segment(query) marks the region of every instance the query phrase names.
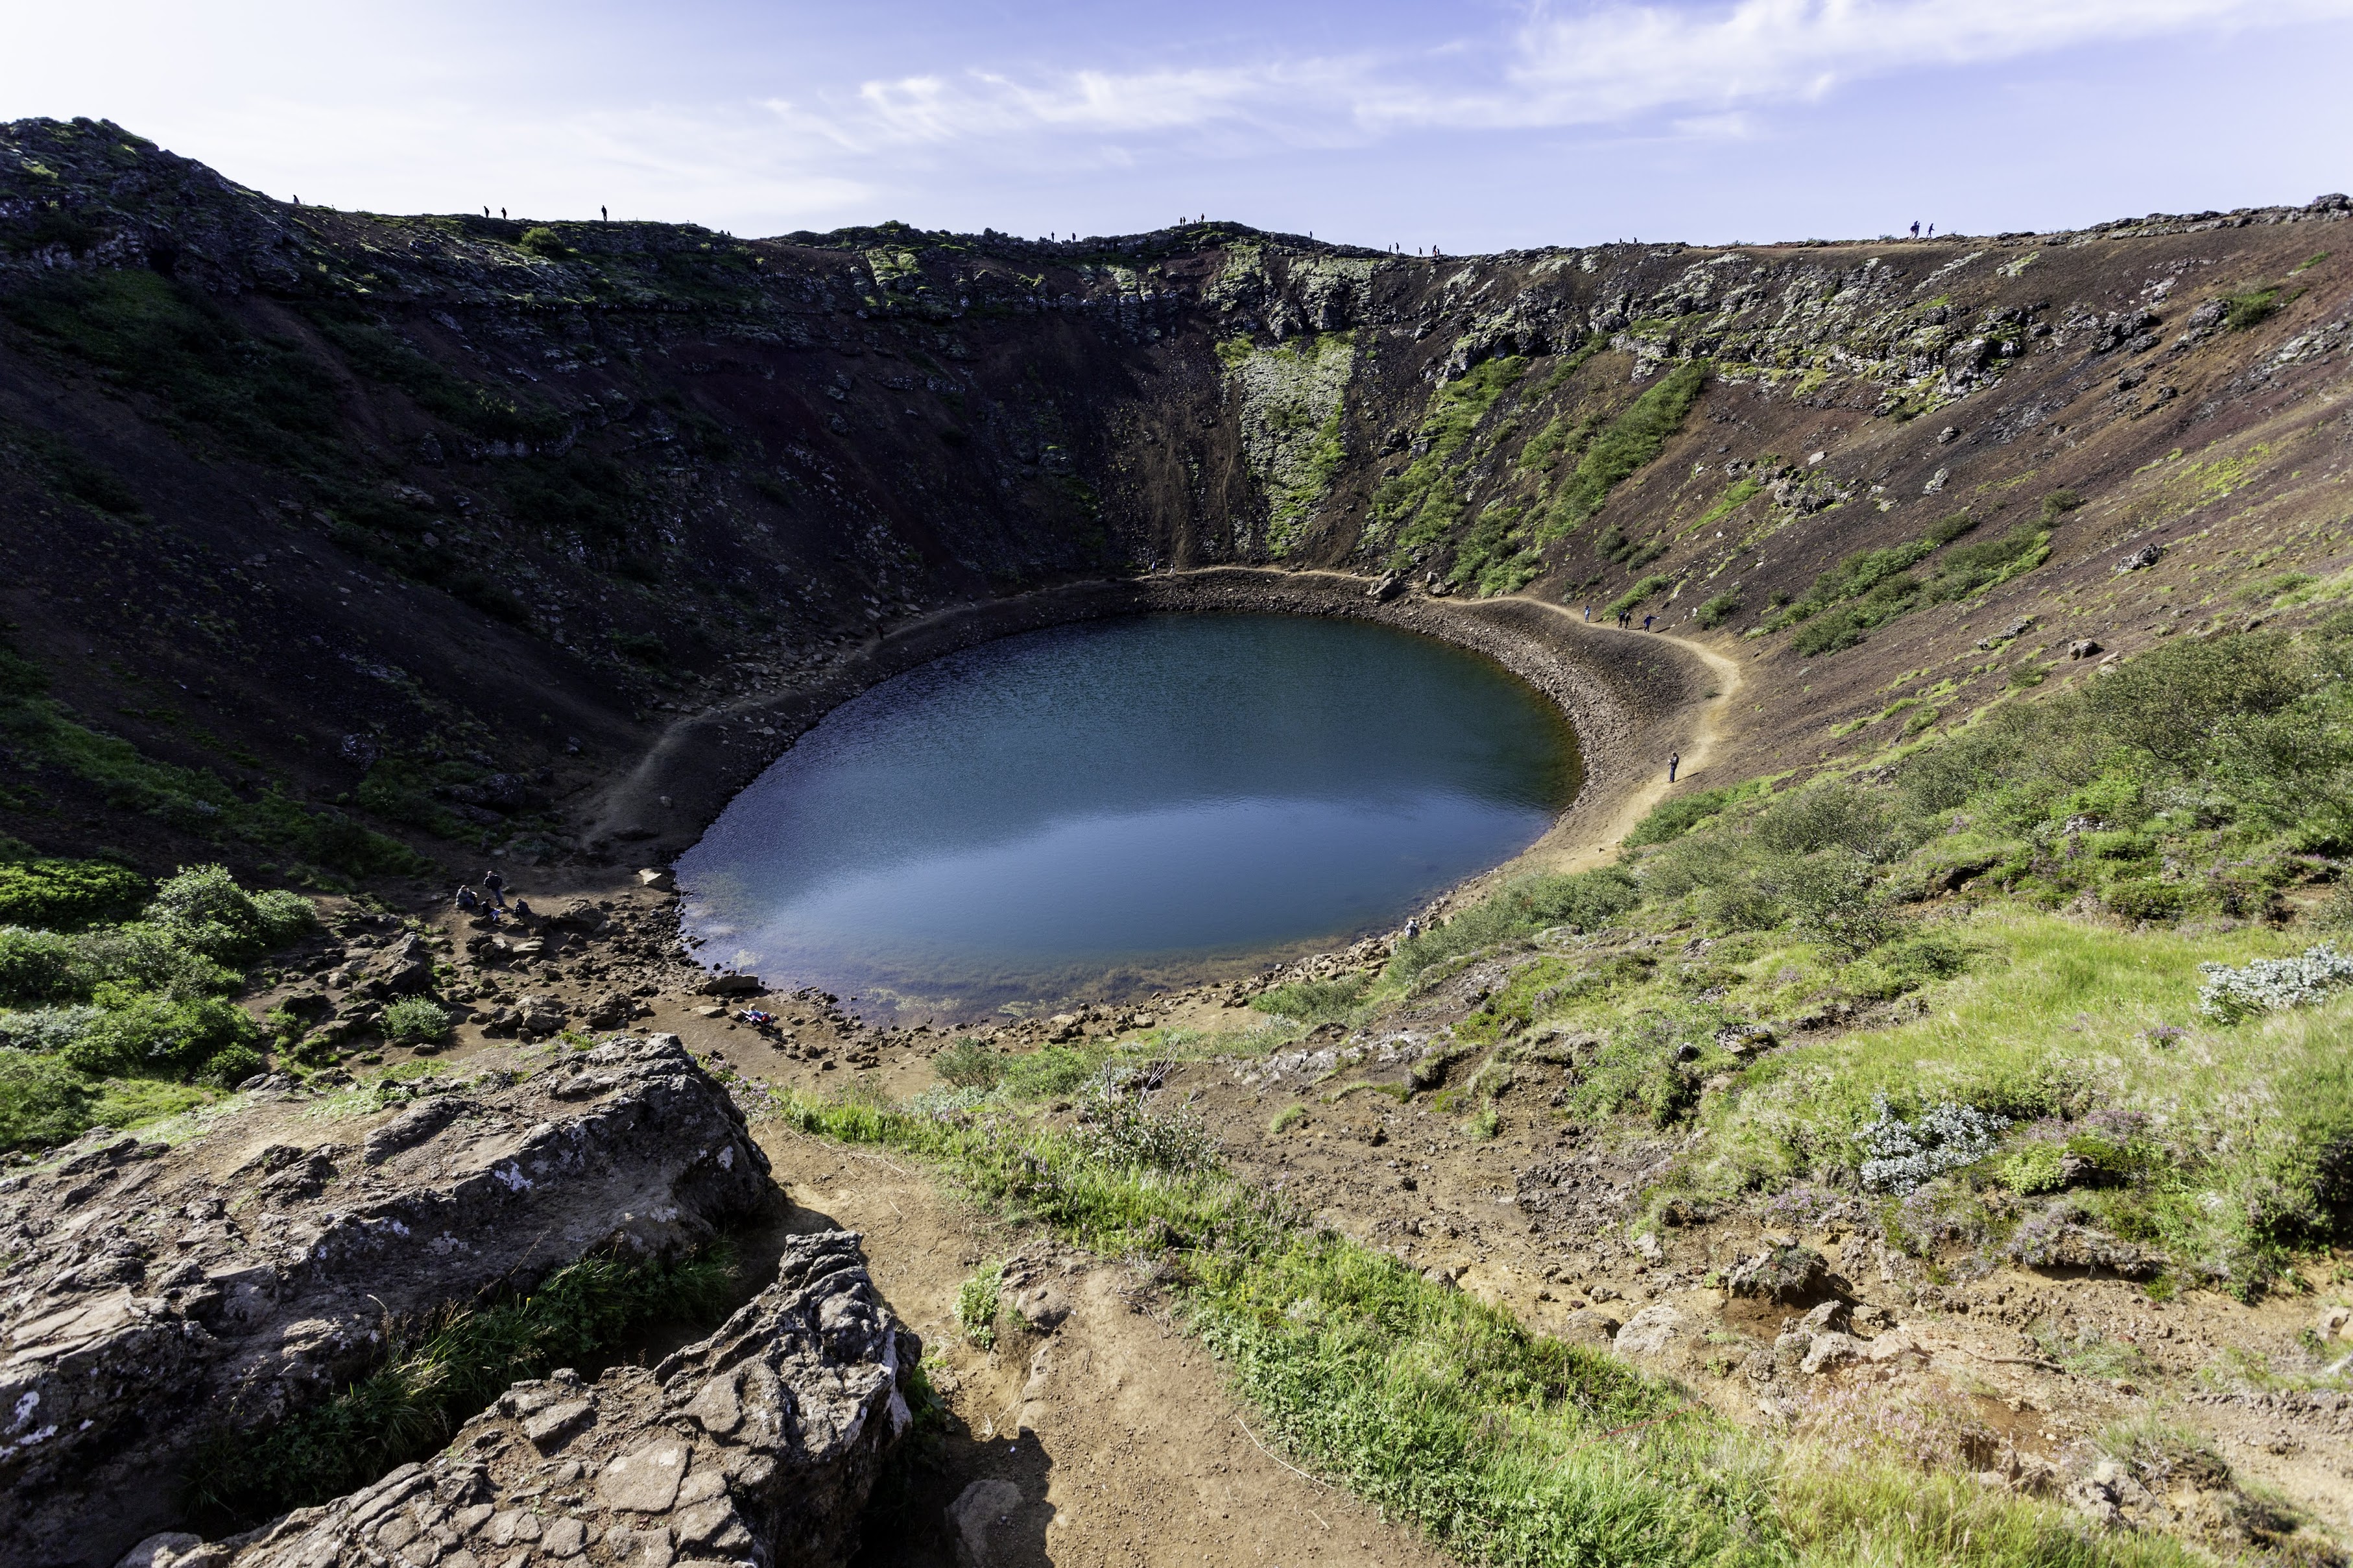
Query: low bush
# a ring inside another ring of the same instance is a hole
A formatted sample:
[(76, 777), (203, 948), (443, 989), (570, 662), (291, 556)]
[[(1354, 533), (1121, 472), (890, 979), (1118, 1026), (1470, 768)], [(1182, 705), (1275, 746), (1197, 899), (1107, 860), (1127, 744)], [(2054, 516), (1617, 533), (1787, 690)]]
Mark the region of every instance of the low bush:
[(385, 1008), (380, 1024), (386, 1039), (396, 1045), (414, 1047), (441, 1039), (448, 1035), (453, 1024), (450, 1013), (437, 1002), (425, 997), (407, 997), (393, 1002)]
[(1003, 1076), (1004, 1059), (983, 1041), (972, 1037), (961, 1037), (932, 1058), (934, 1070), (942, 1081), (954, 1089), (984, 1090), (995, 1088)]
[(124, 867), (103, 861), (26, 857), (0, 861), (0, 924), (69, 931), (100, 921), (124, 917), (137, 909), (148, 891), (148, 880)]
[(1345, 1022), (1353, 1018), (1366, 996), (1374, 976), (1368, 973), (1330, 980), (1297, 982), (1270, 988), (1252, 996), (1250, 1005), (1255, 1010), (1307, 1023)]

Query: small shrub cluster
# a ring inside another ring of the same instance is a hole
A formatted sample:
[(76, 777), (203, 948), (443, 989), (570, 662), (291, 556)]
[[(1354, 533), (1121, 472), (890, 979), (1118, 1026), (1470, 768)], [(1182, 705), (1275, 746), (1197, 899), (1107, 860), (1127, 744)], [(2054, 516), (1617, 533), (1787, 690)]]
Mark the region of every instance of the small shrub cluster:
[(1896, 1114), (1884, 1096), (1875, 1100), (1873, 1118), (1860, 1130), (1857, 1139), (1865, 1155), (1859, 1168), (1863, 1184), (1871, 1190), (1906, 1194), (1940, 1174), (1980, 1161), (1994, 1151), (2010, 1120), (1951, 1102), (1932, 1106), (1909, 1121)]
[(2353, 984), (2353, 958), (2327, 944), (2318, 944), (2295, 958), (2255, 961), (2238, 968), (2211, 962), (2198, 966), (2204, 980), (2198, 994), (2202, 1014), (2225, 1024), (2236, 1022), (2260, 1013), (2318, 1004), (2337, 989)]

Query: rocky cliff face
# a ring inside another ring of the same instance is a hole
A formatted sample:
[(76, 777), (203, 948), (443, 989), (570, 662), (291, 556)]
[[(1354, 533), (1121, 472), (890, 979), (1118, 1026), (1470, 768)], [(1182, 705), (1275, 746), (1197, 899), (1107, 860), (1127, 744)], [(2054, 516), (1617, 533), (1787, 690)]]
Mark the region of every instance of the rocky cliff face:
[[(37, 826), (61, 847), (230, 839), (229, 852), (366, 861), (330, 831), (249, 826), (239, 799), (436, 843), (503, 842), (528, 857), (582, 851), (568, 798), (642, 752), (667, 724), (748, 693), (813, 684), (869, 637), (943, 608), (1050, 582), (1220, 563), (1333, 565), (1461, 595), (1514, 592), (1632, 610), (1698, 636), (1758, 631), (1751, 744), (1761, 765), (1814, 763), (1886, 682), (2022, 619), (2108, 641), (2154, 634), (2181, 604), (2110, 592), (2111, 566), (2157, 538), (2199, 537), (2225, 574), (2266, 539), (2303, 539), (2298, 569), (2319, 576), (2348, 342), (2345, 201), (1926, 243), (1607, 247), (1460, 258), (1381, 255), (1216, 224), (1060, 245), (882, 227), (750, 241), (689, 226), (345, 214), (273, 202), (103, 122), (22, 121), (0, 132), (0, 485), (16, 636), (80, 720), (184, 769)], [(1886, 651), (1829, 664), (1771, 619), (1846, 557), (2006, 536), (2042, 535), (1902, 604), (1904, 625), (1878, 634), (1886, 596), (1841, 623)], [(18, 748), (16, 799), (60, 799), (90, 767), (56, 744)]]
[(385, 1330), (503, 1290), (528, 1290), (553, 1269), (599, 1249), (642, 1258), (675, 1256), (766, 1208), (776, 1189), (732, 1100), (669, 1035), (563, 1056), (531, 1072), (430, 1077), (326, 1096), (281, 1089), (175, 1143), (96, 1132), (40, 1170), (0, 1183), (9, 1291), (0, 1320), (0, 1557), (31, 1563), (110, 1563), (134, 1541), (182, 1515), (180, 1467), (195, 1444), (262, 1431), (320, 1402), (382, 1359)]

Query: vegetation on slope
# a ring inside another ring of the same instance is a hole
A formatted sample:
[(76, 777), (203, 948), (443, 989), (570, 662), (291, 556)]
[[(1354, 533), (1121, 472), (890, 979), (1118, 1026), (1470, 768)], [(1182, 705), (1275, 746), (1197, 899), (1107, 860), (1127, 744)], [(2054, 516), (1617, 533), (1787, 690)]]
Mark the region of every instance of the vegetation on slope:
[(244, 982), (241, 967), (310, 931), (315, 922), (310, 901), (287, 890), (248, 893), (217, 865), (185, 869), (147, 892), (145, 880), (113, 864), (34, 858), (20, 846), (0, 846), (10, 857), (0, 867), (0, 1150), (62, 1143), (92, 1125), (124, 1125), (186, 1107), (262, 1069), (259, 1027), (228, 998)]
[[(1218, 1353), (1240, 1394), (1295, 1454), (1472, 1561), (1503, 1564), (1845, 1563), (1866, 1551), (1891, 1563), (2176, 1563), (2191, 1560), (2170, 1542), (2105, 1539), (2044, 1505), (1990, 1494), (1957, 1473), (1957, 1425), (1850, 1422), (1819, 1442), (1775, 1451), (1724, 1424), (1674, 1388), (1606, 1354), (1529, 1333), (1509, 1313), (1425, 1279), (1390, 1258), (1314, 1226), (1276, 1196), (1226, 1172), (1197, 1123), (1145, 1110), (1134, 1090), (1135, 1063), (1109, 1062), (1070, 1131), (1039, 1125), (1001, 1103), (895, 1108), (861, 1097), (776, 1096), (773, 1110), (804, 1131), (926, 1159), (983, 1203), (1108, 1256), (1170, 1251), (1165, 1269), (1189, 1328)], [(993, 1318), (976, 1288), (968, 1330), (993, 1334)]]
[[(1773, 793), (1760, 782), (1671, 798), (1630, 835), (1620, 865), (1575, 876), (1529, 878), (1404, 946), (1360, 1007), (1430, 985), (1473, 956), (1518, 950), (1513, 970), (1460, 1033), (1506, 1048), (1545, 1035), (1578, 1037), (1570, 1111), (1704, 1132), (1662, 1194), (1719, 1205), (1809, 1182), (1883, 1201), (1888, 1237), (1918, 1251), (1961, 1236), (1995, 1256), (2039, 1261), (2096, 1244), (2115, 1266), (2243, 1290), (2261, 1288), (2297, 1249), (2353, 1234), (2353, 1077), (2342, 1067), (2353, 1005), (2273, 1016), (2264, 997), (2325, 998), (2341, 971), (2318, 962), (2292, 987), (2261, 971), (2221, 1007), (2212, 965), (2242, 966), (2312, 942), (2274, 930), (2288, 892), (2328, 876), (2353, 843), (2353, 616), (2304, 636), (2261, 632), (2172, 642), (2040, 701), (2013, 698), (1960, 731), (1922, 742), (1866, 775)], [(2002, 1122), (1994, 1143), (1891, 1176), (1885, 1150), (1954, 1106)], [(1845, 1016), (1880, 1026), (1751, 1058), (1748, 1048)], [(2341, 893), (2307, 917), (2324, 926), (2353, 923)]]

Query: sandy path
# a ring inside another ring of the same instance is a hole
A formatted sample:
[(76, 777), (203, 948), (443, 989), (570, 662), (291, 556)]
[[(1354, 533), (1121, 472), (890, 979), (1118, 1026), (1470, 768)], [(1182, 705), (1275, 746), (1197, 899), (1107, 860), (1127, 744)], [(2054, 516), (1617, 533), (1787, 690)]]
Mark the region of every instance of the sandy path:
[[(895, 1311), (924, 1338), (924, 1365), (953, 1414), (923, 1458), (879, 1492), (857, 1568), (946, 1568), (957, 1559), (948, 1510), (977, 1482), (1010, 1487), (985, 1514), (987, 1568), (1046, 1564), (1159, 1568), (1204, 1563), (1293, 1568), (1317, 1564), (1441, 1568), (1452, 1562), (1409, 1526), (1295, 1470), (1261, 1446), (1257, 1421), (1229, 1394), (1213, 1359), (1169, 1323), (1156, 1292), (1138, 1290), (1129, 1269), (1015, 1232), (944, 1195), (928, 1172), (893, 1158), (769, 1125), (754, 1129), (794, 1202), (796, 1227), (836, 1224), (862, 1233), (873, 1279)], [(1032, 1264), (1030, 1281), (1056, 1292), (1070, 1314), (1050, 1334), (1032, 1331), (1014, 1311), (1009, 1288), (996, 1350), (983, 1352), (965, 1341), (954, 1321), (956, 1289), (981, 1261), (1016, 1252)]]
[(1723, 737), (1724, 721), (1745, 675), (1737, 660), (1694, 640), (1662, 632), (1638, 633), (1589, 626), (1567, 606), (1533, 600), (1566, 622), (1600, 636), (1641, 637), (1668, 643), (1704, 663), (1715, 678), (1714, 695), (1700, 704), (1685, 737), (1675, 745), (1682, 757), (1674, 784), (1668, 783), (1662, 758), (1642, 783), (1620, 799), (1599, 833), (1577, 831), (1567, 823), (1532, 847), (1518, 864), (1560, 873), (1591, 868), (1616, 856), (1623, 837), (1672, 791), (1702, 786)]

